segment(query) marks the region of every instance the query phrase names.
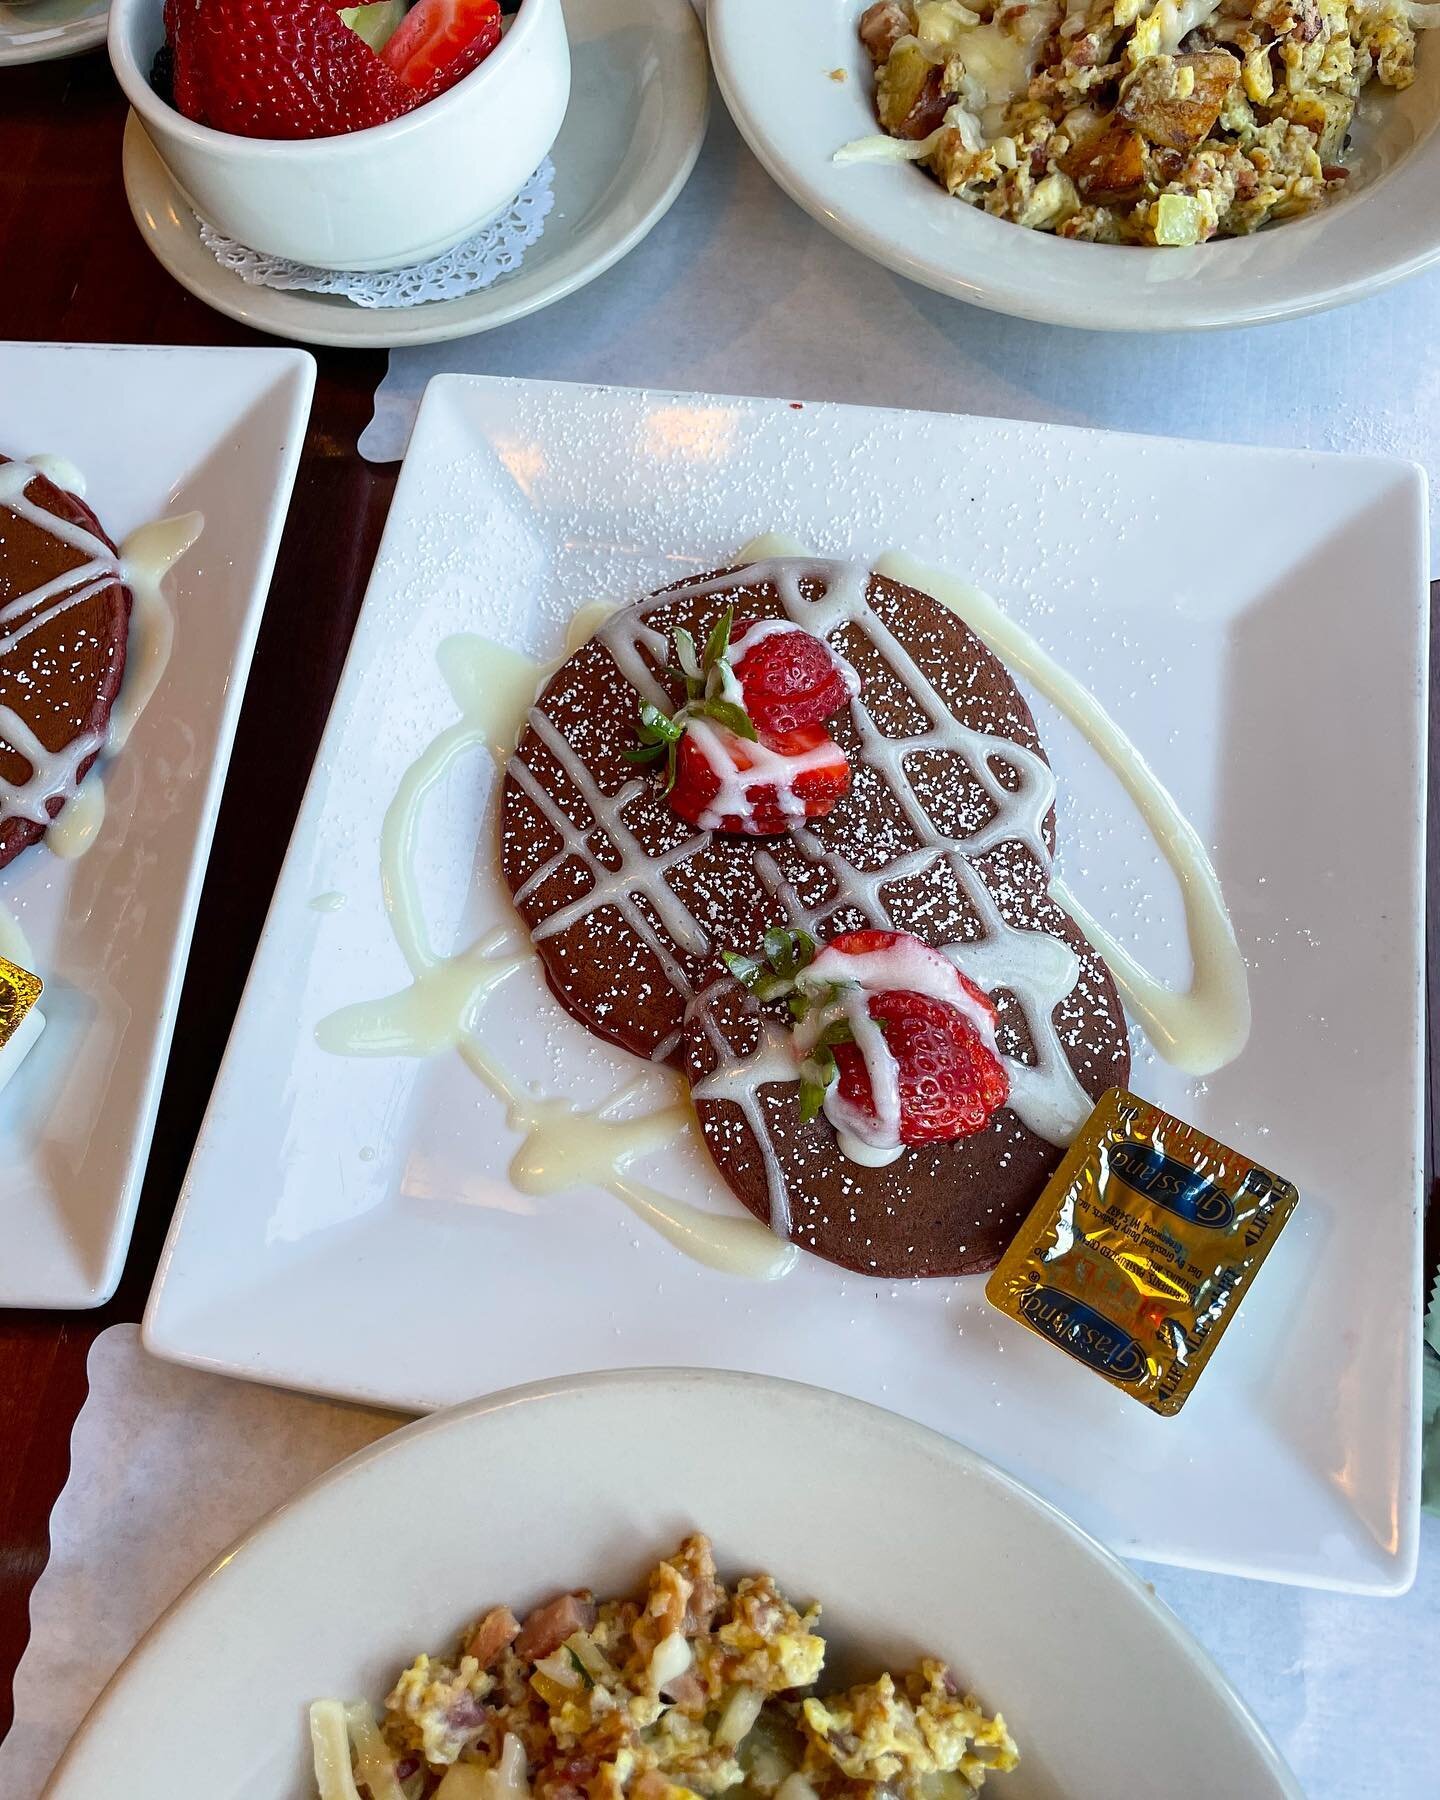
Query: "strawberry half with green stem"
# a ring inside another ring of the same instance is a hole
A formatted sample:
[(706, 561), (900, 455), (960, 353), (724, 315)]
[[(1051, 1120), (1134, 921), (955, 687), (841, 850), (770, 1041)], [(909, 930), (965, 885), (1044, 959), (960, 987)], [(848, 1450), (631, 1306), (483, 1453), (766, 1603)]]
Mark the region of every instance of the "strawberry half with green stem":
[(498, 0), (419, 0), (386, 43), (381, 54), (388, 67), (424, 101), (435, 97), (469, 74), (493, 51), (501, 38), (501, 12)]
[(388, 122), (411, 110), (420, 100), (339, 17), (338, 11), (324, 0), (173, 0), (171, 23), (176, 60), (176, 106), (189, 117), (216, 129), (255, 138), (304, 139), (338, 135)]
[[(837, 1128), (878, 1149), (954, 1141), (977, 1134), (1009, 1097), (1009, 1081), (995, 1046), (996, 1009), (989, 996), (946, 957), (910, 934), (875, 928), (840, 934), (821, 949), (806, 932), (781, 927), (766, 933), (762, 957), (723, 955), (728, 970), (762, 1002), (786, 998), (795, 1019), (802, 1120), (809, 1121), (823, 1109)], [(872, 1056), (885, 1064), (886, 1117), (877, 1103)], [(879, 1030), (861, 1029), (867, 1019)]]
[(671, 716), (649, 701), (641, 705), (636, 744), (623, 753), (633, 762), (667, 761), (666, 789), (673, 810), (699, 828), (772, 837), (828, 813), (849, 790), (852, 772), (844, 752), (818, 723), (785, 733), (758, 729), (744, 704), (742, 688), (729, 659), (734, 609), (728, 609), (716, 623), (701, 653), (688, 629), (675, 629), (671, 639), (688, 698)]

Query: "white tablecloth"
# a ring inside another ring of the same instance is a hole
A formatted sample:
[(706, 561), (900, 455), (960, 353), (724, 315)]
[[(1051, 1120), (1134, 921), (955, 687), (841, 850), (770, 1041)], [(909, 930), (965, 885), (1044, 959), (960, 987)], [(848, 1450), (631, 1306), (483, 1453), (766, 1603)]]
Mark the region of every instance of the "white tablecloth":
[[(90, 1359), (90, 1394), (73, 1433), (71, 1474), (52, 1518), (50, 1560), (32, 1598), (32, 1638), (15, 1680), (16, 1723), (0, 1750), (0, 1797), (34, 1800), (65, 1743), (99, 1690), (158, 1612), (237, 1535), (323, 1470), (396, 1425), (396, 1418), (173, 1367), (145, 1355), (134, 1326), (117, 1326), (98, 1338)], [(1142, 1571), (1216, 1659), (1269, 1729), (1312, 1800), (1434, 1800), (1440, 1768), (1440, 1708), (1435, 1703), (1436, 1650), (1440, 1642), (1440, 1519), (1425, 1519), (1419, 1581), (1402, 1599), (1361, 1599), (1149, 1566)], [(1168, 1800), (1163, 1772), (1157, 1769), (1153, 1795)]]
[(1440, 275), (1436, 270), (1365, 303), (1310, 319), (1223, 333), (1143, 336), (1070, 331), (1004, 318), (932, 293), (872, 263), (831, 236), (780, 193), (740, 140), (717, 95), (705, 147), (694, 174), (672, 211), (625, 261), (562, 303), (497, 331), (440, 345), (395, 351), (360, 449), (374, 461), (400, 457), (424, 386), (435, 372), (465, 372), (944, 410), (1242, 443), (1393, 454), (1440, 466)]

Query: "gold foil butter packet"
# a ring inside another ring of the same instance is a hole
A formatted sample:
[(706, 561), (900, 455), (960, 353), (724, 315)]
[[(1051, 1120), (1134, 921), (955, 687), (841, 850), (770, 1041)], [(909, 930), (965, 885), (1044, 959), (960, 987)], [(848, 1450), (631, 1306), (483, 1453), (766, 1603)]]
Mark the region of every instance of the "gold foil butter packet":
[(1152, 1104), (1118, 1087), (1103, 1096), (986, 1285), (986, 1297), (999, 1310), (1038, 1333), (1159, 1414), (1178, 1413), (1298, 1198), (1294, 1185)]
[(44, 1019), (38, 1004), (44, 985), (39, 976), (0, 956), (0, 1086), (4, 1085), (43, 1029)]

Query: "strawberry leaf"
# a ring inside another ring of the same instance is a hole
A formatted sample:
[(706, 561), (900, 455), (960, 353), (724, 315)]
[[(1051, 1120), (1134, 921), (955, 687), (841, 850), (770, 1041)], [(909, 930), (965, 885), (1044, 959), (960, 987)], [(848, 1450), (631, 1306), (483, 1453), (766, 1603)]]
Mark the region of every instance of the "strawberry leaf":
[(648, 763), (657, 759), (668, 752), (665, 743), (643, 743), (638, 745), (622, 748), (622, 756), (629, 762), (639, 764)]
[(685, 679), (688, 699), (699, 699), (704, 693), (704, 675), (693, 636), (687, 629), (682, 627), (674, 629), (672, 636), (678, 664)]
[(660, 708), (647, 701), (641, 705), (639, 733), (643, 741), (669, 744), (676, 742), (683, 735), (684, 727), (683, 719), (668, 717)]
[(733, 605), (725, 611), (713, 628), (707, 640), (703, 656), (702, 669), (707, 672), (727, 657), (734, 616)]
[(759, 733), (742, 707), (730, 701), (719, 698), (710, 698), (694, 707), (695, 712), (720, 724), (737, 736), (750, 741), (756, 741)]
[(766, 958), (777, 975), (792, 979), (815, 958), (817, 948), (814, 939), (801, 928), (775, 927), (766, 932), (763, 940)]
[(764, 967), (763, 961), (760, 957), (746, 956), (730, 951), (721, 951), (721, 957), (727, 969), (735, 979), (748, 988), (752, 988)]
[(822, 1046), (818, 1046), (801, 1066), (799, 1098), (801, 1121), (807, 1123), (816, 1117), (822, 1108), (829, 1087), (838, 1077), (838, 1068), (832, 1053)]

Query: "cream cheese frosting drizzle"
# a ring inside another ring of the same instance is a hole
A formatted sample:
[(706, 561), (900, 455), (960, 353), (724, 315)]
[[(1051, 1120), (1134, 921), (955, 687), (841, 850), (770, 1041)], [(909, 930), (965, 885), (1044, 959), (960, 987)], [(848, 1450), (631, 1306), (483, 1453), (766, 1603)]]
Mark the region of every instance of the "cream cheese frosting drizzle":
[[(531, 660), (474, 635), (446, 639), (437, 658), (461, 717), (438, 735), (406, 772), (381, 826), (381, 891), (389, 923), (413, 980), (395, 994), (343, 1008), (318, 1022), (315, 1038), (322, 1048), (335, 1054), (427, 1056), (452, 1047), (505, 1108), (507, 1124), (522, 1137), (508, 1167), (511, 1184), (527, 1194), (547, 1194), (585, 1185), (600, 1186), (694, 1260), (730, 1273), (768, 1281), (788, 1273), (800, 1254), (752, 1218), (715, 1214), (660, 1192), (629, 1173), (633, 1160), (690, 1132), (693, 1118), (674, 1076), (671, 1100), (651, 1110), (630, 1111), (636, 1088), (632, 1082), (588, 1110), (561, 1096), (535, 1096), (511, 1075), (480, 1032), (482, 1000), (533, 956), (518, 928), (493, 931), (455, 954), (442, 956), (434, 947), (424, 918), (415, 848), (425, 799), (459, 759), (483, 745), (503, 772), (544, 670)], [(567, 653), (590, 635), (598, 610), (589, 608), (573, 622)]]
[[(82, 733), (57, 752), (47, 751), (30, 726), (9, 706), (0, 705), (0, 735), (31, 767), (25, 783), (0, 782), (0, 805), (6, 813), (48, 826), (46, 842), (57, 855), (74, 858), (90, 846), (104, 821), (106, 801), (98, 767), (81, 780), (78, 773), (93, 756), (122, 746), (152, 697), (168, 662), (174, 637), (174, 620), (162, 590), (163, 578), (200, 535), (204, 517), (194, 512), (144, 525), (125, 538), (117, 556), (103, 539), (76, 522), (59, 517), (29, 499), (24, 489), (40, 474), (81, 496), (86, 485), (73, 465), (60, 458), (41, 456), (0, 465), (0, 506), (78, 552), (86, 561), (0, 606), (0, 656), (8, 653), (38, 628), (120, 580), (131, 590), (132, 607), (125, 680), (104, 733)], [(57, 797), (65, 804), (52, 821), (48, 804)]]
[(1050, 892), (1104, 958), (1123, 997), (1160, 1056), (1190, 1076), (1209, 1074), (1235, 1060), (1247, 1043), (1251, 1022), (1248, 976), (1216, 872), (1195, 830), (1131, 741), (1088, 690), (981, 590), (895, 552), (876, 561), (877, 572), (927, 591), (955, 611), (996, 655), (1037, 689), (1071, 721), (1122, 782), (1180, 885), (1192, 963), (1192, 980), (1186, 991), (1175, 991), (1155, 979), (1080, 902), (1060, 879), (1052, 879)]

